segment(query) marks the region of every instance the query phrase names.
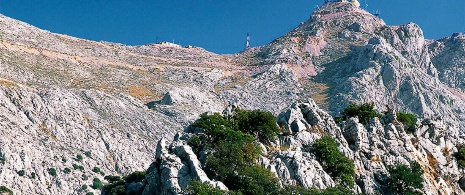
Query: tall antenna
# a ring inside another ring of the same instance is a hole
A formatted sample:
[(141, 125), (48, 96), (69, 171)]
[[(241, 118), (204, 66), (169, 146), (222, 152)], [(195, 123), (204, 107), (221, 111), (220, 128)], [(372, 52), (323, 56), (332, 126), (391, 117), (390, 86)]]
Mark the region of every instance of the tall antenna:
[(250, 37), (249, 33), (247, 33), (246, 44), (245, 50), (246, 48), (246, 50), (250, 48)]

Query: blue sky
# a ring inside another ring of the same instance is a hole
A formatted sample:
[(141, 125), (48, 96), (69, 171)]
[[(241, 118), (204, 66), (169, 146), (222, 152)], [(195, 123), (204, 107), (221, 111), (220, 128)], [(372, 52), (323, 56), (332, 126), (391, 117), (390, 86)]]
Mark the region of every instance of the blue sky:
[[(247, 32), (251, 34), (251, 46), (257, 46), (266, 44), (296, 27), (299, 23), (308, 20), (316, 5), (321, 5), (323, 0), (212, 0), (44, 0), (0, 0), (0, 13), (50, 31), (97, 41), (103, 41), (117, 42), (130, 45), (140, 45), (162, 41), (174, 42), (183, 45), (192, 45), (199, 46), (216, 53), (234, 53), (243, 50)], [(444, 1), (432, 0), (366, 0), (368, 11), (380, 10), (382, 18), (390, 25), (404, 24), (410, 22), (415, 22), (421, 26), (427, 39), (436, 39), (448, 36), (454, 32), (465, 30), (465, 0), (448, 0)], [(365, 0), (359, 0), (364, 8)]]

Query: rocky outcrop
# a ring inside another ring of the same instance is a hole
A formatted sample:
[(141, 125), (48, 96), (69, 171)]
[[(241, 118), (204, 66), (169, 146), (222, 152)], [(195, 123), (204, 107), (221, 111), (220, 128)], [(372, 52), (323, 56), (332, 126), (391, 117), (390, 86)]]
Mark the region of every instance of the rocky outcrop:
[[(418, 162), (424, 171), (424, 183), (423, 194), (463, 194), (459, 180), (463, 177), (463, 173), (452, 156), (452, 152), (457, 150), (452, 140), (444, 135), (444, 127), (440, 121), (426, 120), (418, 126), (414, 134), (406, 133), (403, 126), (397, 119), (394, 111), (390, 110), (381, 118), (372, 118), (367, 125), (359, 123), (358, 118), (351, 118), (343, 122), (340, 126), (336, 125), (332, 117), (322, 110), (311, 99), (307, 102), (294, 104), (278, 116), (277, 123), (289, 131), (284, 131), (275, 142), (261, 146), (264, 154), (258, 159), (258, 163), (272, 172), (278, 177), (282, 186), (299, 185), (308, 188), (318, 188), (322, 189), (335, 186), (337, 182), (332, 178), (325, 171), (310, 150), (313, 144), (325, 134), (334, 137), (339, 144), (339, 149), (349, 158), (354, 160), (356, 177), (356, 192), (366, 194), (387, 194), (391, 193), (387, 187), (387, 180), (389, 176), (388, 166)], [(146, 190), (147, 194), (159, 193), (176, 194), (183, 192), (189, 183), (186, 178), (193, 178), (211, 184), (221, 189), (228, 189), (219, 182), (210, 181), (203, 171), (201, 163), (186, 142), (193, 133), (178, 134), (170, 145), (164, 139), (160, 140), (157, 149), (157, 159), (148, 171), (148, 186)]]
[(158, 142), (156, 152), (156, 160), (147, 171), (146, 176), (148, 185), (144, 189), (143, 194), (183, 194), (192, 180), (197, 180), (203, 183), (209, 184), (219, 189), (228, 191), (228, 188), (221, 182), (210, 180), (202, 169), (202, 166), (198, 158), (189, 145), (187, 145), (187, 140), (189, 139), (189, 135), (185, 134), (186, 135), (177, 134), (173, 142), (168, 145), (167, 140), (162, 139)]

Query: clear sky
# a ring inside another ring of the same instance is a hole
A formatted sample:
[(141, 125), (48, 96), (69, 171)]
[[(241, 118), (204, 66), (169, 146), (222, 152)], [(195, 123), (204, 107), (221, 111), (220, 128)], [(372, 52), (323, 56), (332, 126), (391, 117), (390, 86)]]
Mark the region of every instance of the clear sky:
[[(244, 49), (247, 31), (251, 37), (251, 46), (260, 46), (268, 43), (296, 27), (301, 22), (308, 20), (316, 5), (322, 5), (325, 0), (0, 0), (0, 13), (50, 31), (91, 40), (117, 42), (130, 45), (140, 45), (162, 41), (174, 42), (183, 45), (192, 45), (199, 46), (216, 53), (235, 53)], [(389, 26), (414, 22), (421, 26), (427, 39), (436, 39), (449, 36), (454, 32), (465, 30), (465, 0), (366, 0), (368, 5), (367, 10), (371, 12), (377, 10), (381, 11), (381, 16)], [(365, 1), (359, 0), (363, 8), (365, 8)]]

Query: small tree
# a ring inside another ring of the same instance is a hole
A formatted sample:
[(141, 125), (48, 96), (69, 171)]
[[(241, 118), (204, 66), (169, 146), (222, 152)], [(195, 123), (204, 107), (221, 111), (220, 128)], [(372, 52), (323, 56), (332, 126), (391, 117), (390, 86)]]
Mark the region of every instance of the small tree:
[(367, 124), (371, 118), (377, 117), (381, 117), (381, 115), (374, 110), (374, 104), (372, 103), (365, 103), (359, 106), (355, 104), (351, 104), (345, 109), (341, 112), (342, 118), (345, 120), (349, 119), (349, 118), (357, 116), (362, 124)]
[(459, 146), (457, 152), (453, 153), (453, 155), (456, 159), (458, 163), (461, 167), (465, 168), (465, 147), (463, 146)]
[(214, 186), (207, 184), (201, 182), (197, 180), (193, 180), (187, 188), (187, 194), (192, 195), (224, 195), (228, 194), (226, 192), (216, 188)]
[(8, 188), (4, 186), (0, 186), (0, 194), (7, 193), (5, 194), (13, 195), (13, 194), (12, 190), (11, 190)]
[(247, 111), (249, 110), (236, 109), (233, 117), (234, 121), (237, 125), (237, 128), (244, 133), (248, 134), (253, 135), (258, 138), (259, 142), (266, 143), (274, 139), (278, 134), (280, 130), (276, 123), (276, 118), (269, 112), (259, 110)]
[(423, 171), (419, 163), (415, 162), (410, 162), (410, 167), (406, 165), (401, 164), (396, 166), (388, 166), (388, 170), (390, 174), (388, 181), (388, 188), (394, 192), (398, 194), (421, 194), (420, 189), (423, 188), (423, 179), (421, 176), (423, 175)]
[(101, 189), (103, 186), (101, 182), (98, 178), (94, 178), (93, 181), (93, 183), (92, 188), (97, 189)]
[(397, 120), (403, 124), (404, 128), (407, 132), (414, 132), (415, 128), (415, 122), (416, 118), (415, 115), (408, 113), (400, 112), (396, 112)]
[(338, 148), (338, 144), (335, 139), (329, 136), (325, 135), (321, 139), (317, 140), (315, 144), (312, 146), (311, 150), (315, 155), (317, 160), (322, 166), (325, 171), (332, 177), (339, 179), (341, 183), (345, 186), (349, 187), (353, 187), (355, 181), (354, 162), (350, 159), (345, 156), (340, 152)]

